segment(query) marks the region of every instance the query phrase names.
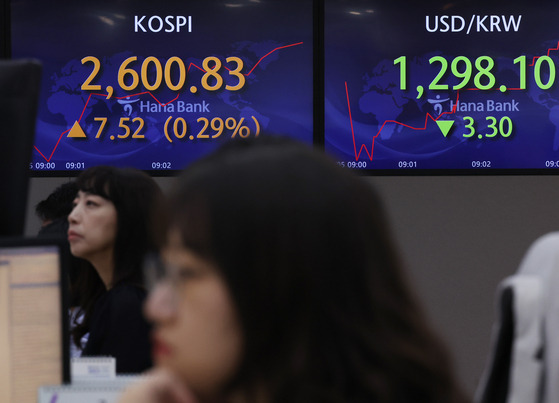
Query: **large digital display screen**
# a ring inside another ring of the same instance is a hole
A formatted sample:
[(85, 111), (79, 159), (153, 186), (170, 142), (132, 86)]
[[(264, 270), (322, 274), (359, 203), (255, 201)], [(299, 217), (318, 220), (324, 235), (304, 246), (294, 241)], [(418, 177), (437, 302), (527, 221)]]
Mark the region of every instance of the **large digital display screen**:
[(500, 1), (428, 2), (398, 1), (324, 0), (325, 150), (336, 158), (340, 165), (367, 173), (410, 174), (417, 172), (442, 173), (498, 173), (555, 172), (559, 166), (559, 90), (557, 69), (559, 57), (559, 4), (548, 0), (542, 2)]
[(34, 151), (30, 168), (33, 175), (72, 174), (94, 165), (131, 166), (158, 174), (179, 170), (228, 139), (268, 135), (286, 135), (307, 143), (313, 143), (313, 0), (279, 1), (239, 0), (154, 1), (150, 0), (119, 1), (13, 0), (11, 4), (11, 58), (34, 57), (43, 62), (43, 76)]

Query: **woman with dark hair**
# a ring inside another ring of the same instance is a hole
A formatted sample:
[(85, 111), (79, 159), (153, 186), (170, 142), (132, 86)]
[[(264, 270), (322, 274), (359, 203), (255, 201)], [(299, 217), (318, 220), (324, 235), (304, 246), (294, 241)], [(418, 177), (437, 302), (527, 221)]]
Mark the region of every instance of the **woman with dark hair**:
[(151, 222), (155, 205), (161, 200), (161, 191), (151, 177), (138, 170), (100, 166), (84, 170), (76, 180), (78, 190), (73, 209), (68, 217), (69, 224), (68, 237), (72, 254), (89, 262), (87, 269), (79, 279), (75, 291), (80, 297), (80, 306), (83, 319), (73, 328), (74, 343), (79, 344), (84, 336), (88, 335), (82, 356), (112, 356), (116, 358), (116, 368), (118, 373), (138, 373), (150, 367), (152, 363), (150, 355), (149, 326), (142, 314), (142, 308), (146, 293), (143, 283), (143, 259), (146, 254), (156, 249)]
[(357, 176), (339, 167), (324, 155), (287, 139), (265, 138), (260, 140), (235, 142), (191, 166), (180, 178), (167, 210), (170, 215), (167, 242), (162, 254), (161, 278), (147, 300), (146, 313), (153, 322), (153, 356), (156, 368), (150, 377), (125, 392), (121, 403), (173, 402), (296, 403), (461, 403), (467, 401), (455, 379), (449, 355), (429, 325), (405, 279), (389, 232), (381, 202), (370, 185)]

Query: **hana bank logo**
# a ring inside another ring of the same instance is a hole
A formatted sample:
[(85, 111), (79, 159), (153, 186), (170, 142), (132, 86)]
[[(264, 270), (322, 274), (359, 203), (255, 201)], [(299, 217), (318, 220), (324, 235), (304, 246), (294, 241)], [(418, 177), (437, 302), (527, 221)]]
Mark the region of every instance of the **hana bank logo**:
[(443, 112), (443, 108), (442, 104), (446, 102), (450, 101), (450, 98), (441, 98), (441, 95), (436, 95), (435, 99), (431, 98), (426, 101), (432, 105), (437, 116), (442, 114)]
[(133, 99), (129, 96), (124, 99), (118, 99), (117, 102), (122, 105), (123, 105), (124, 112), (129, 116), (130, 116), (133, 110), (133, 108), (132, 104), (139, 101), (139, 98)]

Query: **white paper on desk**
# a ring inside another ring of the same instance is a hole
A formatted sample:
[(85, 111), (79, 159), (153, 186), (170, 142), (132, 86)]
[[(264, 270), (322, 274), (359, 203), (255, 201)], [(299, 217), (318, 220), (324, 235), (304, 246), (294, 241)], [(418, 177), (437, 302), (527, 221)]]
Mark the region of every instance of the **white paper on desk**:
[(71, 379), (72, 383), (81, 383), (93, 381), (99, 381), (112, 380), (116, 378), (116, 360), (112, 357), (76, 357), (71, 359)]
[(116, 403), (121, 395), (124, 388), (117, 386), (97, 386), (93, 385), (89, 386), (81, 385), (60, 385), (56, 386), (40, 386), (38, 393), (38, 403)]

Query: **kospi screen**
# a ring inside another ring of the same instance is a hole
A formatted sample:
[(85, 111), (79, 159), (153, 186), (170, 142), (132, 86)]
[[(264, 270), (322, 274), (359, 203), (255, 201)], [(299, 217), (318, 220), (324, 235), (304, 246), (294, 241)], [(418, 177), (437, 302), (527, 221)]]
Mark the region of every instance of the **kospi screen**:
[(559, 4), (548, 0), (540, 2), (502, 1), (427, 2), (395, 1), (326, 0), (324, 13), (325, 91), (325, 149), (337, 159), (340, 165), (370, 173), (405, 174), (422, 173), (556, 173), (559, 166), (559, 90), (557, 73), (559, 56)]
[(181, 169), (230, 138), (285, 134), (307, 143), (313, 142), (313, 2), (308, 0), (284, 1), (235, 0), (157, 1), (148, 0), (120, 1), (67, 1), (15, 0), (11, 2), (12, 58), (33, 57), (43, 62), (43, 76), (34, 151), (30, 168), (35, 176), (71, 174), (91, 166), (103, 164), (130, 166), (160, 174)]

